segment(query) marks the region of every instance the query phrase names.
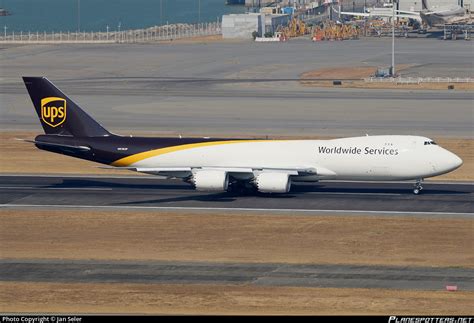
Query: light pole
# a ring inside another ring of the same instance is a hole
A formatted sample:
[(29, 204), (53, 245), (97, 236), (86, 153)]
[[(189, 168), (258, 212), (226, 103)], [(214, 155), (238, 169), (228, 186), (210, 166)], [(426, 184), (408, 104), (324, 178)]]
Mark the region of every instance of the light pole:
[(4, 27), (4, 40), (6, 40), (7, 34), (7, 28), (8, 28), (5, 24)]
[(120, 31), (121, 29), (121, 22), (119, 22), (118, 25), (118, 30), (119, 42), (123, 41), (122, 40), (122, 35)]
[(202, 1), (198, 0), (198, 23), (200, 23), (201, 17), (201, 2)]
[(395, 77), (395, 34), (395, 0), (392, 0), (392, 53), (391, 72), (391, 76), (394, 77)]
[(160, 0), (160, 25), (163, 25), (163, 0)]
[(106, 38), (108, 42), (109, 38), (109, 27), (107, 24), (106, 29), (107, 33), (106, 31)]

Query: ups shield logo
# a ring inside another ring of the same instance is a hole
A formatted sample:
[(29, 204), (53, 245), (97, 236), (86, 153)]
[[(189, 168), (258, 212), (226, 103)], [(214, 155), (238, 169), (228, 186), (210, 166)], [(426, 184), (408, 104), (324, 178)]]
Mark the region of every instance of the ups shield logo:
[(64, 123), (66, 119), (66, 100), (62, 98), (56, 97), (49, 97), (41, 99), (41, 117), (42, 121), (52, 127), (56, 127)]

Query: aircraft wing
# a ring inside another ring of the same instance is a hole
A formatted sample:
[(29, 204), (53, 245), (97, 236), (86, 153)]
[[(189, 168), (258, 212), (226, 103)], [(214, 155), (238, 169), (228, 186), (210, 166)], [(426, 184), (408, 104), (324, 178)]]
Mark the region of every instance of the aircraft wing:
[(401, 18), (407, 18), (416, 20), (421, 21), (421, 18), (419, 14), (403, 13), (399, 13), (401, 14), (397, 14), (396, 17)]
[(107, 169), (130, 170), (150, 174), (168, 177), (177, 177), (181, 178), (189, 176), (194, 172), (202, 170), (219, 170), (224, 171), (230, 174), (253, 174), (265, 172), (274, 173), (285, 173), (294, 176), (316, 175), (325, 176), (337, 175), (332, 171), (323, 167), (284, 167), (280, 168), (268, 167), (238, 167), (216, 166), (194, 167), (154, 167), (150, 168), (142, 167), (122, 167), (106, 166), (101, 168)]
[[(377, 13), (369, 13), (349, 12), (342, 12), (339, 14), (344, 15), (356, 16), (365, 17), (392, 17), (392, 15), (391, 14)], [(403, 18), (420, 19), (420, 18), (419, 14), (416, 14), (405, 12), (401, 13), (399, 13), (394, 16), (398, 18)]]
[(341, 12), (338, 14), (345, 15), (356, 16), (365, 17), (369, 17), (373, 15), (369, 13), (355, 12)]
[[(392, 17), (392, 13), (387, 12), (338, 12), (338, 11), (334, 9), (336, 13), (340, 14), (341, 15), (346, 15), (360, 17)], [(400, 18), (407, 18), (419, 20), (421, 21), (420, 14), (416, 12), (408, 11), (396, 10), (396, 12), (395, 17)]]
[(406, 14), (414, 16), (419, 16), (419, 12), (414, 11), (398, 10), (394, 10), (397, 12), (402, 14)]

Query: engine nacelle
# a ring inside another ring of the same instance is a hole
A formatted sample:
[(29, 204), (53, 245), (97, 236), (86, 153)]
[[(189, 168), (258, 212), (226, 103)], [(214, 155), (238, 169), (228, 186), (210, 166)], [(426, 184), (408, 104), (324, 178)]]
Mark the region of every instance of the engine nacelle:
[(260, 174), (256, 176), (254, 182), (259, 192), (268, 193), (286, 193), (290, 191), (291, 185), (291, 180), (289, 174), (283, 173), (269, 173), (265, 172)]
[(197, 190), (202, 191), (227, 191), (229, 182), (229, 178), (228, 174), (224, 171), (214, 170), (201, 170), (193, 173), (191, 180)]

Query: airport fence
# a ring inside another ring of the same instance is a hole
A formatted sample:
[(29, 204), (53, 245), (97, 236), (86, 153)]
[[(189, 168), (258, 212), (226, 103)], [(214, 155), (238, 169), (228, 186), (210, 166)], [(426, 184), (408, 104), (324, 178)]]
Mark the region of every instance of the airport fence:
[(111, 31), (108, 27), (105, 31), (77, 32), (62, 31), (54, 32), (13, 32), (7, 33), (7, 28), (0, 37), (0, 43), (24, 44), (67, 43), (138, 43), (153, 42), (189, 38), (217, 35), (222, 34), (222, 29), (221, 22), (215, 22), (192, 24), (175, 24), (151, 27), (146, 29), (124, 30), (117, 30)]
[(403, 77), (389, 78), (372, 77), (368, 78), (365, 78), (364, 81), (367, 82), (391, 83), (402, 84), (410, 84), (431, 83), (474, 83), (474, 78), (463, 78), (455, 77), (457, 78), (445, 77)]

